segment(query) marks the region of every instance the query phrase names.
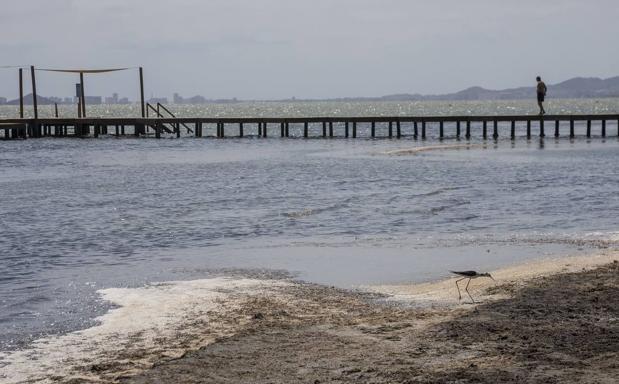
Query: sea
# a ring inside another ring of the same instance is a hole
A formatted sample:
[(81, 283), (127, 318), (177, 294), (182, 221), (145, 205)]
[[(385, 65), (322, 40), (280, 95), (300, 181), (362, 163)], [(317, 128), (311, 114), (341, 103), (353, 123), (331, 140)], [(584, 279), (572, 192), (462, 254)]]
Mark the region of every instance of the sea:
[[(311, 126), (313, 138), (302, 139), (302, 126), (291, 126), (291, 138), (279, 138), (279, 126), (269, 127), (270, 138), (258, 138), (255, 127), (245, 127), (245, 138), (214, 139), (215, 127), (205, 127), (205, 137), (124, 137), (102, 136), (96, 139), (52, 138), (0, 141), (0, 352), (27, 349), (34, 339), (54, 337), (95, 326), (98, 318), (113, 307), (98, 294), (101, 289), (142, 287), (155, 282), (191, 280), (220, 276), (241, 276), (292, 279), (352, 289), (366, 285), (429, 281), (447, 277), (450, 270), (465, 269), (490, 270), (528, 260), (589, 252), (619, 245), (619, 143), (616, 120), (607, 124), (607, 138), (600, 137), (600, 122), (593, 123), (593, 137), (586, 139), (582, 122), (577, 123), (575, 139), (567, 137), (568, 127), (562, 125), (559, 139), (548, 133), (545, 139), (525, 137), (524, 127), (518, 125), (517, 140), (510, 140), (503, 125), (498, 140), (482, 140), (479, 125), (474, 123), (472, 140), (456, 139), (454, 125), (445, 125), (446, 139), (438, 140), (436, 127), (429, 125), (427, 140), (413, 138), (411, 126), (402, 125), (402, 139), (386, 138), (387, 127), (379, 123), (375, 140), (368, 137), (369, 127), (359, 125), (359, 138), (343, 138), (343, 126), (335, 124), (336, 138), (320, 138), (321, 127)], [(176, 115), (212, 117), (490, 115), (536, 113), (536, 101), (400, 102), (303, 102), (298, 101), (169, 106)], [(549, 100), (548, 113), (619, 113), (619, 99)], [(116, 106), (88, 106), (88, 116), (137, 116), (138, 105)], [(16, 107), (2, 106), (0, 117), (17, 117)], [(75, 106), (61, 106), (60, 116), (75, 116)], [(41, 106), (41, 116), (52, 114), (51, 106)], [(239, 129), (231, 126), (225, 132), (232, 137)]]

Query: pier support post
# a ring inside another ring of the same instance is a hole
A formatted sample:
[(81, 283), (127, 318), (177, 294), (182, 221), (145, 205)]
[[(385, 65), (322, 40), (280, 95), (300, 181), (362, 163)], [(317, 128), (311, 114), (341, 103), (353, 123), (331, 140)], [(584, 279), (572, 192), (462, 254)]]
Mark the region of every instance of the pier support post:
[(268, 137), (268, 134), (267, 130), (268, 124), (267, 122), (263, 122), (263, 137), (266, 138)]
[(422, 128), (421, 137), (422, 139), (426, 139), (426, 121), (424, 120), (422, 120)]
[(84, 119), (86, 116), (85, 95), (84, 84), (84, 77), (83, 72), (80, 72), (80, 90), (81, 110), (81, 115)]
[(418, 138), (418, 122), (416, 121), (414, 121), (414, 130), (413, 134), (415, 140), (416, 139)]
[[(34, 115), (34, 119), (38, 119), (38, 104), (37, 100), (36, 83), (35, 68), (36, 67), (32, 66), (30, 67), (31, 73), (32, 91), (33, 103)], [(37, 125), (36, 121), (35, 123), (35, 127)]]
[(545, 137), (544, 124), (545, 121), (544, 121), (543, 117), (541, 118), (540, 119), (539, 125), (540, 129), (540, 136), (541, 138)]
[(349, 136), (349, 123), (347, 120), (345, 123), (345, 137), (348, 138)]
[(373, 122), (371, 124), (371, 137), (374, 138), (375, 136), (375, 132), (376, 134), (375, 130), (376, 124), (377, 123)]
[(309, 132), (309, 124), (308, 122), (304, 122), (304, 138), (308, 138)]
[(482, 130), (483, 138), (485, 141), (487, 138), (487, 121), (484, 120), (483, 122), (483, 126)]
[(390, 121), (389, 124), (389, 129), (388, 134), (389, 132), (389, 138), (392, 138), (393, 136), (393, 122)]
[(586, 133), (588, 139), (589, 138), (591, 137), (591, 120), (587, 120), (587, 129)]
[(602, 123), (601, 132), (602, 137), (605, 138), (606, 136), (606, 120), (603, 119), (601, 123)]
[(554, 135), (556, 139), (557, 138), (560, 136), (559, 132), (560, 126), (560, 122), (561, 121), (557, 120), (555, 122), (555, 131)]
[(462, 122), (458, 121), (456, 123), (456, 137), (459, 139), (461, 135), (461, 123)]
[(330, 121), (329, 124), (329, 137), (333, 138), (332, 137), (334, 136), (333, 127), (333, 122)]
[(282, 138), (285, 137), (285, 124), (286, 123), (282, 122), (280, 124), (280, 135)]
[(20, 114), (20, 118), (24, 118), (24, 108), (23, 87), (23, 69), (19, 67), (19, 104), (20, 110), (19, 108)]
[(493, 139), (498, 139), (498, 122), (499, 121), (495, 120), (493, 122)]
[(396, 134), (398, 139), (402, 138), (401, 137), (401, 124), (399, 120), (396, 123)]
[[(355, 138), (357, 137), (357, 122), (353, 122), (353, 130), (352, 137)], [(618, 137), (619, 135), (619, 128), (618, 130)]]
[(326, 123), (324, 120), (322, 123), (322, 137), (325, 138), (326, 138), (327, 133), (326, 132)]
[(530, 139), (531, 137), (531, 121), (529, 118), (527, 121), (527, 139)]
[(439, 123), (439, 137), (441, 141), (444, 137), (444, 122), (441, 120)]
[(286, 122), (285, 125), (285, 136), (288, 137), (289, 137), (289, 122)]
[(139, 67), (139, 78), (140, 90), (141, 110), (141, 115), (143, 119), (146, 115), (145, 107), (144, 90), (143, 69), (142, 67)]
[(243, 122), (240, 122), (239, 125), (239, 137), (242, 138), (244, 137), (244, 129)]
[(515, 133), (516, 123), (513, 119), (511, 122), (511, 129), (510, 136), (513, 141), (515, 138)]
[(571, 119), (570, 120), (570, 138), (574, 138), (575, 136), (575, 123), (573, 118)]

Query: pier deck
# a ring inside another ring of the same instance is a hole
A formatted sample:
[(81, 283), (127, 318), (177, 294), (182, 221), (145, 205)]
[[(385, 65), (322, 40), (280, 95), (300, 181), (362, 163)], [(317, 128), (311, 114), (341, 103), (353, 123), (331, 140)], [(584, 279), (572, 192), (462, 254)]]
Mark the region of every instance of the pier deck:
[[(128, 135), (139, 136), (147, 135), (159, 138), (165, 135), (185, 136), (225, 138), (227, 127), (236, 127), (234, 137), (254, 136), (309, 137), (395, 137), (410, 136), (423, 139), (429, 136), (440, 138), (480, 137), (484, 139), (504, 137), (516, 138), (517, 129), (529, 138), (533, 136), (576, 137), (575, 125), (584, 126), (584, 136), (619, 136), (619, 114), (584, 114), (580, 115), (543, 115), (461, 116), (385, 116), (363, 117), (275, 117), (261, 118), (241, 117), (215, 118), (193, 117), (125, 118), (72, 118), (0, 119), (0, 131), (6, 131), (2, 138), (77, 137), (97, 137), (101, 135), (124, 136)], [(612, 133), (607, 132), (607, 126), (612, 127)]]

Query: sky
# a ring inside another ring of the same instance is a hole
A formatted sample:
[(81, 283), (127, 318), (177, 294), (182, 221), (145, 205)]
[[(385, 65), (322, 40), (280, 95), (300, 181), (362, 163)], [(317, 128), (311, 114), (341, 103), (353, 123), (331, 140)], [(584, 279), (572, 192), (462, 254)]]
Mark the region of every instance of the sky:
[[(400, 93), (435, 94), (453, 92), (472, 86), (499, 89), (533, 84), (538, 73), (550, 84), (578, 76), (606, 78), (619, 75), (619, 51), (616, 47), (619, 34), (619, 1), (614, 0), (201, 0), (0, 0), (0, 66), (31, 65), (41, 68), (71, 68), (144, 67), (146, 95), (170, 97), (176, 91), (185, 97), (200, 94), (208, 98), (266, 99), (377, 96)], [(115, 92), (138, 99), (137, 69), (124, 72), (86, 76), (86, 94), (107, 96)], [(72, 96), (77, 75), (37, 72), (37, 91), (43, 95)], [(0, 69), (0, 96), (17, 97), (17, 69)]]

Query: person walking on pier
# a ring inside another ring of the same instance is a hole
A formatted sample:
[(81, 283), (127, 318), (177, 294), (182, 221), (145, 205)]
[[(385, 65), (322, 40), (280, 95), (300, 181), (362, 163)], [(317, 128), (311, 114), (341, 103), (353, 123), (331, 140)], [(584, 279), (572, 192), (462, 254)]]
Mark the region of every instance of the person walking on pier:
[(542, 115), (546, 113), (545, 108), (544, 110), (543, 104), (547, 90), (547, 88), (544, 82), (542, 81), (540, 76), (537, 76), (536, 81), (537, 79), (537, 99), (540, 110), (539, 114)]

